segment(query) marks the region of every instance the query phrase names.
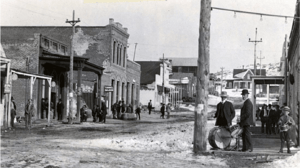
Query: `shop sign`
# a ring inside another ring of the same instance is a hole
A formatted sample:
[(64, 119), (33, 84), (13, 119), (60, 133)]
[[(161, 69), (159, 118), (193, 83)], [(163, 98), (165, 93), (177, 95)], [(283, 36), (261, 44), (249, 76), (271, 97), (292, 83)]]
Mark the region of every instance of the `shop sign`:
[(114, 90), (112, 86), (105, 86), (104, 89), (105, 92), (113, 92)]

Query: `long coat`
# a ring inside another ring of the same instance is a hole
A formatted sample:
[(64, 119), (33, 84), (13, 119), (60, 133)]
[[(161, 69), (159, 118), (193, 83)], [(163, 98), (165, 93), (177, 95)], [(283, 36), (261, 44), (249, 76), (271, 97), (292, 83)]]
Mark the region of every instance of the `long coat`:
[(215, 114), (215, 118), (217, 118), (216, 120), (216, 124), (215, 124), (216, 126), (221, 125), (222, 125), (220, 119), (221, 109), (223, 108), (224, 113), (228, 126), (232, 125), (232, 120), (235, 116), (235, 111), (232, 103), (228, 101), (225, 101), (224, 105), (222, 102), (218, 103), (217, 108), (217, 110)]
[(253, 105), (251, 101), (249, 100), (251, 99), (247, 99), (244, 103), (242, 108), (241, 109), (240, 120), (240, 124), (241, 128), (243, 126), (251, 125), (253, 109)]

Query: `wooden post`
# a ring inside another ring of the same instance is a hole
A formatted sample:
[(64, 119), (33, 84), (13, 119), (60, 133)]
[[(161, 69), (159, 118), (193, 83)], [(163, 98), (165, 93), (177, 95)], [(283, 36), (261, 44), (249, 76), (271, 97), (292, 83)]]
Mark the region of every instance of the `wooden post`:
[(51, 113), (50, 115), (51, 111), (50, 112), (51, 108), (51, 79), (47, 79), (49, 85), (48, 92), (48, 117), (47, 115), (48, 119), (48, 126), (50, 126), (50, 122), (51, 118), (50, 120)]
[(196, 95), (195, 113), (194, 136), (194, 143), (193, 149), (194, 153), (198, 153), (206, 151), (207, 141), (206, 129), (207, 119), (207, 105), (208, 95), (209, 73), (209, 53), (210, 31), (210, 27), (211, 5), (211, 0), (201, 0), (200, 23), (199, 33), (198, 56), (197, 80), (196, 89), (197, 87)]
[[(81, 87), (82, 75), (83, 63), (81, 62), (77, 63), (79, 64), (77, 74), (77, 114), (76, 121), (79, 122), (80, 122), (80, 110), (82, 105), (81, 103), (81, 99), (82, 95), (81, 97), (82, 92)], [(89, 107), (92, 108), (94, 107)]]

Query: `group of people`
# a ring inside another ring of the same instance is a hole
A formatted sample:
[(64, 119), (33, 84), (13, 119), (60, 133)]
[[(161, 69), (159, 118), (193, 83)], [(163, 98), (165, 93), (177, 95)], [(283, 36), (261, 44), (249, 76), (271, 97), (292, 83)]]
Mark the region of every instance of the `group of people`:
[[(264, 132), (264, 125), (266, 125), (266, 134), (271, 134), (272, 130), (275, 135), (277, 131), (280, 132), (281, 145), (279, 153), (283, 153), (283, 147), (286, 141), (287, 147), (287, 153), (291, 153), (290, 148), (290, 135), (289, 131), (295, 123), (293, 119), (289, 114), (291, 110), (287, 105), (281, 107), (280, 109), (278, 105), (271, 106), (273, 105), (264, 105), (261, 111), (258, 111), (257, 118), (260, 118), (262, 123), (262, 132)], [(249, 93), (247, 89), (243, 89), (241, 94), (244, 102), (241, 109), (240, 120), (238, 124), (243, 130), (242, 135), (242, 141), (243, 143), (241, 151), (246, 152), (246, 151), (251, 152), (253, 151), (253, 145), (251, 137), (250, 126), (252, 117), (253, 105), (249, 97)], [(232, 103), (227, 100), (228, 95), (225, 91), (220, 94), (222, 100), (217, 106), (217, 110), (215, 114), (216, 122), (216, 126), (224, 127), (229, 130), (232, 123), (232, 120), (235, 116), (235, 111)], [(277, 126), (277, 130), (275, 130), (275, 126)]]
[(165, 112), (167, 112), (167, 117), (165, 118), (169, 119), (170, 117), (171, 108), (171, 104), (169, 102), (166, 107), (164, 103), (161, 103), (161, 107), (160, 110), (161, 114), (160, 118), (164, 119), (165, 117)]
[[(241, 128), (243, 128), (242, 138), (243, 146), (242, 144), (242, 149), (238, 151), (247, 152), (251, 152), (253, 151), (253, 147), (250, 130), (250, 123), (252, 114), (253, 106), (253, 105), (249, 98), (249, 93), (247, 89), (243, 89), (241, 94), (244, 102), (242, 107), (241, 109), (240, 120), (238, 124)], [(215, 126), (225, 127), (228, 131), (229, 129), (232, 124), (232, 121), (235, 116), (235, 111), (233, 105), (230, 101), (227, 100), (228, 96), (226, 91), (223, 91), (220, 96), (221, 96), (222, 101), (221, 102), (217, 104), (217, 110), (215, 114), (216, 122)]]
[[(112, 111), (113, 119), (121, 119), (121, 115), (124, 113), (133, 113), (133, 108), (131, 104), (126, 105), (123, 100), (119, 101), (118, 101), (111, 106)], [(141, 117), (140, 118), (141, 109), (140, 107), (139, 104), (135, 110), (135, 112), (136, 114), (140, 121)]]
[(261, 109), (259, 107), (256, 113), (257, 120), (259, 120), (261, 121), (261, 133), (272, 134), (272, 133), (276, 135), (279, 131), (278, 124), (279, 119), (282, 111), (280, 109), (278, 105), (273, 105), (269, 104), (269, 105), (264, 104)]
[[(98, 122), (96, 121), (106, 123), (107, 108), (105, 102), (105, 101), (103, 98), (101, 101), (101, 109), (99, 105), (95, 105), (93, 109), (92, 110), (93, 122)], [(82, 122), (87, 120), (86, 104), (85, 106), (84, 104), (83, 109), (82, 111), (81, 109), (81, 120)]]

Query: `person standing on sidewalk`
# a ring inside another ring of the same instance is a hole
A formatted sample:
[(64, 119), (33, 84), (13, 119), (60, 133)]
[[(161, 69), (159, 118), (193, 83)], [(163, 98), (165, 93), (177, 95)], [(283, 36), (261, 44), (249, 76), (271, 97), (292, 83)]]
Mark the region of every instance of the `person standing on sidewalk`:
[(165, 110), (165, 105), (166, 104), (162, 103), (162, 106), (160, 110), (161, 114), (160, 118), (163, 118), (164, 120)]
[(217, 118), (216, 121), (215, 125), (218, 126), (223, 126), (229, 129), (229, 125), (230, 127), (232, 124), (232, 120), (235, 116), (235, 111), (232, 103), (226, 100), (228, 96), (226, 91), (222, 91), (221, 95), (220, 96), (222, 100), (221, 102), (217, 104), (217, 110), (215, 114), (214, 118)]
[(167, 117), (168, 120), (170, 117), (171, 108), (171, 104), (169, 102), (166, 107)]
[(241, 151), (244, 152), (248, 151), (251, 152), (253, 151), (253, 146), (251, 138), (250, 126), (250, 122), (252, 117), (253, 107), (253, 105), (249, 98), (248, 99), (249, 93), (247, 89), (243, 89), (245, 90), (242, 90), (242, 94), (241, 94), (244, 101), (244, 103), (241, 109), (240, 120), (239, 124), (243, 129), (242, 138), (243, 146)]
[(102, 98), (101, 103), (102, 103), (101, 106), (101, 111), (103, 122), (104, 124), (106, 121), (107, 109), (106, 104), (104, 98)]
[(31, 119), (34, 114), (34, 107), (32, 99), (29, 99), (28, 102), (25, 107), (25, 125), (27, 129), (31, 129), (32, 123), (31, 124)]
[(14, 128), (15, 126), (14, 127), (14, 122), (16, 114), (16, 105), (14, 101), (14, 99), (15, 98), (11, 97), (11, 127)]
[(59, 99), (59, 102), (57, 104), (57, 112), (58, 116), (57, 120), (62, 120), (63, 111), (64, 107), (64, 104), (63, 104), (61, 99)]
[(278, 122), (278, 123), (280, 130), (281, 147), (279, 153), (283, 153), (283, 147), (286, 140), (287, 148), (287, 153), (291, 153), (290, 148), (290, 131), (289, 131), (292, 125), (295, 125), (295, 123), (292, 117), (289, 116), (290, 110), (291, 109), (287, 106), (285, 106), (282, 108), (282, 112), (284, 113), (280, 118)]
[(148, 104), (149, 116), (151, 114), (152, 106), (152, 102), (151, 101), (153, 100), (150, 100)]

